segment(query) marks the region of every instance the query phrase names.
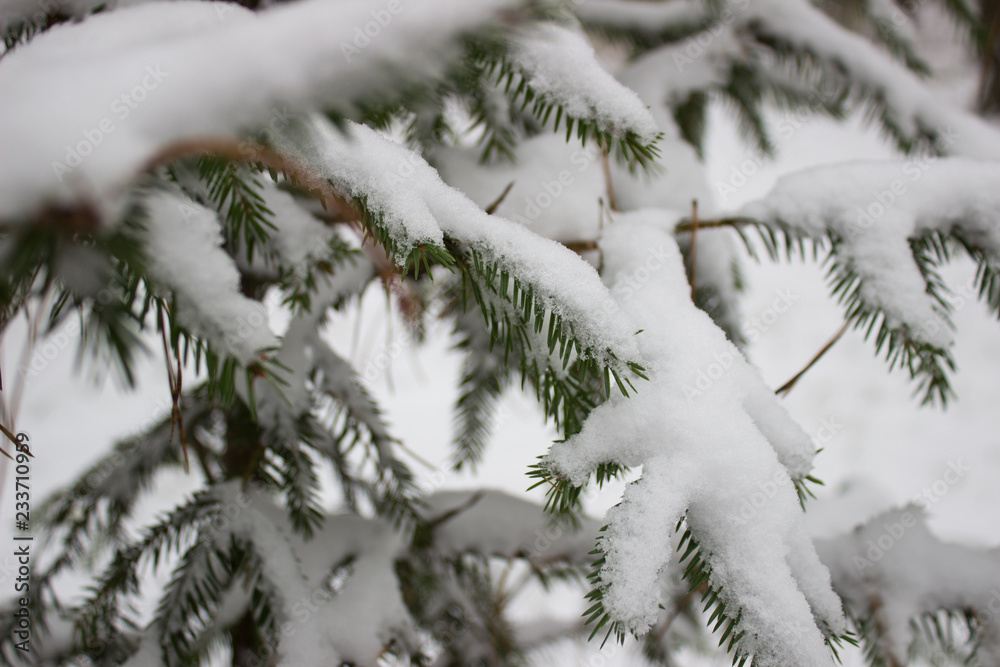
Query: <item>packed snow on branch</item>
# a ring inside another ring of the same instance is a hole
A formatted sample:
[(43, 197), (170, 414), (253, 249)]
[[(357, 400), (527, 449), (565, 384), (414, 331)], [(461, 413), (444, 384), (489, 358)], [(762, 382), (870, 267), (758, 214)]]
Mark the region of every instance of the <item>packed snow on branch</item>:
[(445, 184), (436, 172), (422, 157), (365, 126), (351, 124), (343, 134), (322, 119), (314, 117), (291, 129), (279, 144), (280, 149), (297, 158), (345, 192), (364, 198), (369, 209), (379, 213), (391, 238), (401, 249), (397, 261), (420, 242), (442, 245), (444, 236), (478, 250), (487, 262), (495, 264), (535, 288), (535, 297), (572, 326), (573, 334), (602, 363), (623, 370), (623, 362), (639, 359), (634, 336), (594, 269), (561, 244), (541, 237), (518, 224), (488, 214), (463, 194)]
[(435, 81), (458, 56), (461, 35), (498, 20), (501, 10), (517, 8), (516, 0), (487, 0), (471, 3), (448, 0), (414, 0), (410, 11), (398, 13), (356, 58), (345, 58), (341, 45), (354, 43), (355, 30), (372, 20), (370, 3), (359, 0), (332, 3), (321, 0), (305, 0), (254, 13), (228, 2), (153, 2), (90, 17), (82, 23), (57, 26), (6, 55), (0, 63), (0, 97), (6, 101), (0, 131), (0, 219), (12, 221), (30, 217), (46, 206), (70, 206), (84, 201), (113, 218), (115, 202), (106, 199), (119, 194), (160, 151), (182, 139), (238, 137), (239, 132), (288, 123), (287, 117), (319, 105), (351, 117), (360, 105), (394, 97), (402, 84)]
[(974, 618), (980, 629), (975, 665), (1000, 665), (1000, 549), (982, 550), (942, 542), (929, 531), (923, 509), (912, 505), (880, 514), (847, 534), (827, 540), (817, 540), (816, 546), (822, 560), (831, 571), (834, 587), (849, 609), (859, 618), (873, 618), (879, 631), (878, 647), (881, 654), (898, 664), (907, 664), (908, 649), (913, 641), (913, 622), (921, 623), (925, 615), (935, 615), (942, 610), (968, 614)]
[(910, 241), (933, 232), (956, 236), (983, 250), (987, 258), (1000, 267), (1000, 191), (995, 187), (1000, 178), (1000, 164), (953, 158), (924, 158), (901, 162), (875, 162), (818, 167), (783, 177), (764, 199), (746, 205), (739, 215), (791, 229), (795, 233), (820, 240), (832, 234), (840, 241), (837, 252), (851, 264), (861, 279), (862, 299), (883, 309), (891, 327), (905, 326), (924, 342), (943, 348), (951, 344), (951, 333), (946, 326), (933, 326), (941, 321), (939, 310), (914, 259)]
[(262, 305), (240, 293), (240, 275), (232, 259), (222, 248), (222, 228), (216, 212), (198, 204), (179, 192), (153, 191), (143, 201), (145, 210), (143, 240), (147, 253), (149, 275), (162, 287), (175, 294), (179, 321), (197, 335), (203, 336), (219, 349), (247, 364), (255, 362), (263, 351), (277, 347), (277, 340), (268, 327), (268, 319)]
[(449, 553), (479, 553), (509, 558), (526, 557), (537, 567), (560, 560), (578, 563), (588, 562), (600, 527), (599, 521), (585, 517), (576, 528), (554, 524), (551, 518), (540, 511), (535, 503), (497, 491), (485, 490), (481, 491), (445, 491), (437, 493), (427, 499), (428, 515), (434, 521), (442, 521), (435, 533), (435, 547)]
[[(626, 489), (621, 503), (609, 511), (602, 546), (607, 558), (600, 572), (605, 610), (628, 630), (642, 633), (656, 620), (660, 603), (657, 579), (670, 558), (672, 532), (682, 516), (712, 563), (711, 579), (733, 616), (742, 609), (738, 631), (746, 630), (741, 647), (766, 664), (830, 665), (831, 657), (824, 643), (824, 632), (840, 634), (846, 629), (839, 602), (807, 536), (793, 483), (808, 473), (814, 453), (810, 438), (790, 419), (761, 378), (705, 314), (692, 305), (680, 255), (669, 229), (674, 220), (669, 214), (648, 210), (616, 216), (601, 241), (606, 275), (617, 300), (641, 332), (640, 347), (653, 375), (633, 399), (614, 397), (591, 413), (580, 434), (553, 446), (548, 459), (553, 470), (580, 486), (600, 462), (642, 467), (642, 477)], [(741, 514), (741, 506), (765, 488), (772, 497), (763, 511)], [(627, 280), (641, 274), (641, 281)]]
[(892, 59), (867, 39), (838, 25), (835, 21), (805, 0), (755, 0), (748, 3), (746, 11), (737, 13), (737, 22), (750, 26), (762, 39), (772, 40), (788, 46), (794, 51), (806, 52), (846, 72), (850, 80), (877, 93), (880, 101), (884, 104), (890, 121), (903, 135), (913, 136), (930, 130), (948, 142), (940, 147), (943, 153), (985, 159), (1000, 159), (1000, 131), (980, 118), (940, 100), (909, 70)]
[(523, 30), (523, 34), (515, 41), (511, 58), (523, 75), (528, 86), (549, 101), (558, 104), (566, 114), (575, 118), (593, 120), (620, 136), (630, 132), (649, 144), (656, 140), (658, 133), (656, 124), (636, 94), (621, 84), (597, 62), (593, 49), (583, 34), (558, 26), (544, 24)]
[[(762, 48), (780, 58), (797, 58), (805, 54), (836, 80), (860, 93), (857, 99), (875, 104), (883, 115), (884, 127), (899, 138), (912, 141), (929, 136), (935, 139), (934, 147), (944, 154), (990, 159), (1000, 158), (1000, 131), (982, 119), (936, 97), (916, 75), (868, 39), (842, 26), (806, 0), (730, 0), (718, 4), (714, 12), (708, 3), (690, 0), (661, 3), (638, 2), (629, 0), (592, 0), (580, 4), (578, 12), (582, 22), (593, 29), (642, 36), (654, 43), (662, 41), (666, 44), (648, 51), (642, 57), (662, 66), (650, 70), (681, 84), (669, 92), (675, 97), (692, 88), (709, 89), (730, 64), (755, 62), (746, 52)], [(792, 78), (780, 84), (792, 88), (802, 84)], [(821, 102), (824, 92), (816, 89), (814, 102)], [(691, 35), (690, 40), (674, 43), (677, 39)]]
[(706, 5), (698, 0), (676, 0), (664, 3), (653, 3), (629, 0), (584, 0), (577, 6), (577, 15), (583, 23), (632, 31), (662, 32), (679, 25), (701, 26), (707, 19), (708, 13)]

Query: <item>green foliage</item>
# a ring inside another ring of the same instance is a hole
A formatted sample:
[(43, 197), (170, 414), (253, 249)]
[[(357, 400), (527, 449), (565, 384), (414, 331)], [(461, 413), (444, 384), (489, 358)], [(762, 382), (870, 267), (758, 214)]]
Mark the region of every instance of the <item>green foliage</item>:
[(709, 98), (704, 91), (694, 91), (684, 101), (674, 107), (674, 119), (681, 133), (682, 138), (692, 146), (700, 159), (704, 159), (704, 146), (705, 132), (707, 128), (707, 117)]
[(530, 382), (546, 417), (553, 419), (557, 428), (568, 437), (580, 429), (584, 418), (595, 405), (595, 396), (611, 396), (612, 379), (620, 392), (626, 396), (635, 389), (627, 373), (646, 379), (643, 368), (638, 362), (614, 360), (606, 364), (599, 362), (600, 351), (583, 346), (573, 332), (573, 324), (546, 306), (535, 286), (504, 269), (485, 260), (474, 247), (462, 254), (456, 249), (462, 273), (462, 300), (464, 305), (470, 294), (479, 306), (493, 344), (502, 349), (504, 365), (519, 361), (522, 384)]
[[(956, 369), (951, 350), (937, 347), (924, 341), (919, 331), (912, 331), (907, 325), (890, 323), (881, 307), (865, 300), (862, 279), (851, 260), (847, 259), (841, 249), (843, 241), (831, 230), (823, 238), (808, 238), (794, 231), (792, 227), (780, 220), (767, 224), (747, 219), (731, 220), (750, 255), (757, 259), (757, 251), (746, 232), (747, 228), (755, 232), (770, 259), (775, 261), (784, 256), (789, 259), (797, 255), (804, 261), (809, 254), (816, 260), (822, 252), (831, 294), (845, 310), (845, 318), (854, 329), (863, 331), (866, 340), (873, 337), (876, 354), (884, 356), (891, 370), (898, 368), (905, 369), (916, 384), (914, 394), (919, 395), (922, 404), (946, 406), (953, 394), (950, 384), (950, 374)], [(950, 326), (949, 312), (953, 309), (947, 297), (950, 293), (937, 272), (938, 267), (948, 261), (955, 246), (962, 247), (960, 227), (952, 234), (926, 233), (910, 240), (914, 260), (926, 284), (926, 292), (935, 301), (935, 308), (943, 326)], [(995, 269), (980, 247), (969, 245), (966, 252), (978, 263), (977, 284), (982, 299), (992, 306), (996, 288)]]
[(77, 620), (80, 643), (84, 646), (100, 646), (105, 638), (114, 636), (122, 630), (122, 623), (132, 624), (128, 614), (133, 611), (131, 603), (140, 592), (141, 583), (140, 579), (141, 567), (149, 562), (154, 568), (171, 553), (176, 553), (183, 545), (192, 543), (201, 526), (207, 524), (220, 508), (220, 503), (209, 491), (202, 491), (146, 529), (141, 539), (125, 541), (116, 551), (111, 561), (90, 589), (89, 593), (74, 615)]
[(613, 22), (609, 23), (592, 18), (589, 14), (584, 14), (580, 20), (585, 29), (591, 33), (627, 47), (634, 58), (644, 53), (660, 47), (679, 43), (703, 33), (717, 23), (718, 16), (712, 12), (710, 7), (706, 7), (705, 13), (699, 14), (692, 12), (679, 14), (676, 21), (668, 23), (644, 22), (626, 27)]
[[(553, 131), (559, 133), (564, 125), (567, 143), (573, 138), (575, 132), (577, 139), (584, 145), (592, 138), (604, 152), (611, 154), (623, 165), (633, 172), (640, 169), (648, 170), (659, 155), (655, 140), (649, 143), (631, 131), (622, 131), (607, 127), (596, 119), (572, 116), (555, 100), (533, 88), (523, 72), (509, 60), (503, 57), (483, 64), (483, 78), (502, 90), (510, 105), (520, 113), (530, 110), (531, 116), (539, 121), (542, 126), (547, 128), (551, 118)], [(494, 152), (509, 155), (509, 148), (503, 148), (505, 139), (503, 126), (489, 121), (490, 117), (484, 114), (474, 120), (478, 123), (483, 123), (488, 130), (483, 134), (488, 143), (484, 151), (484, 158), (488, 158)]]
[[(913, 641), (907, 649), (906, 659), (912, 661), (923, 659), (934, 665), (969, 665), (974, 667), (980, 664), (976, 656), (977, 644), (975, 639), (978, 625), (974, 614), (965, 610), (942, 609), (936, 612), (922, 614), (910, 620)], [(874, 614), (868, 613), (860, 617), (854, 614), (848, 615), (857, 632), (865, 661), (871, 667), (890, 667), (898, 663), (897, 657), (889, 654), (883, 641), (883, 633)]]
[(264, 203), (263, 188), (258, 175), (251, 170), (219, 157), (207, 155), (197, 159), (198, 176), (205, 185), (210, 200), (228, 223), (223, 226), (226, 249), (234, 254), (243, 246), (248, 260), (252, 262), (256, 249), (267, 244), (271, 233), (277, 229), (271, 220), (274, 214)]
[(366, 233), (384, 249), (387, 258), (392, 258), (401, 268), (401, 272), (404, 277), (412, 272), (414, 278), (419, 278), (422, 270), (424, 275), (431, 276), (432, 266), (442, 266), (450, 269), (456, 261), (445, 247), (427, 244), (416, 245), (404, 255), (400, 242), (388, 230), (380, 214), (371, 208), (366, 197), (355, 198), (354, 204), (362, 214), (362, 219)]

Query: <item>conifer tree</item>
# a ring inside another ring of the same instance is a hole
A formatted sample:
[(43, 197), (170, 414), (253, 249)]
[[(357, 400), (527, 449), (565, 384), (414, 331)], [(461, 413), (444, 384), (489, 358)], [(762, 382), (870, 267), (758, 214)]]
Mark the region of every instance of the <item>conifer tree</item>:
[[(18, 649), (13, 608), (0, 613), (4, 661), (88, 665), (494, 665), (523, 664), (535, 647), (569, 637), (610, 647), (636, 636), (649, 663), (669, 665), (678, 645), (725, 652), (739, 665), (831, 665), (845, 644), (862, 645), (870, 665), (903, 665), (923, 654), (1000, 665), (1000, 613), (991, 613), (991, 589), (1000, 585), (1000, 555), (936, 541), (918, 508), (895, 509), (839, 540), (812, 542), (803, 523), (812, 493), (814, 445), (742, 353), (739, 260), (798, 256), (826, 265), (831, 295), (843, 306), (845, 326), (862, 331), (891, 368), (910, 374), (921, 402), (941, 407), (953, 399), (952, 300), (938, 269), (956, 255), (974, 260), (979, 300), (1000, 314), (1000, 129), (932, 94), (922, 79), (933, 71), (913, 37), (914, 5), (883, 0), (476, 0), (102, 3), (72, 0), (50, 3), (4, 2), (0, 132), (0, 334), (19, 316), (30, 320), (38, 341), (72, 326), (86, 371), (133, 385), (139, 355), (160, 356), (168, 368), (171, 407), (151, 428), (96, 455), (93, 466), (35, 512), (45, 546), (34, 558), (28, 603), (37, 633), (31, 656)], [(323, 336), (366, 290), (382, 287), (418, 341), (432, 318), (448, 322), (464, 360), (455, 412), (453, 468), (475, 469), (488, 445), (499, 397), (514, 390), (531, 394), (561, 437), (525, 464), (528, 483), (546, 489), (546, 506), (493, 491), (427, 492), (417, 483), (404, 437), (390, 428), (363, 375)], [(776, 150), (765, 112), (774, 107), (837, 118), (863, 114), (899, 152), (899, 160), (827, 167), (789, 175), (763, 200), (723, 213), (703, 170), (707, 113), (714, 103), (733, 112), (749, 147), (768, 157)], [(586, 611), (580, 623), (527, 632), (508, 613), (514, 567), (536, 582), (575, 580), (585, 587)], [(136, 530), (132, 517), (160, 471), (188, 470), (203, 486)], [(968, 52), (988, 63), (995, 45), (981, 10), (965, 0), (943, 0)], [(582, 492), (640, 468), (641, 475), (602, 520), (582, 513)], [(884, 526), (899, 527), (903, 548), (857, 566)], [(60, 584), (71, 571), (91, 578), (83, 596), (66, 596)], [(744, 503), (762, 488), (770, 499), (761, 511), (740, 514)], [(4, 391), (34, 370), (3, 368)], [(922, 183), (904, 195), (893, 188), (916, 169)], [(263, 304), (268, 298), (290, 323), (280, 332)], [(991, 66), (984, 69), (982, 108), (994, 97)], [(962, 576), (941, 577), (943, 563), (959, 567)], [(151, 585), (150, 572), (167, 575), (164, 587)]]

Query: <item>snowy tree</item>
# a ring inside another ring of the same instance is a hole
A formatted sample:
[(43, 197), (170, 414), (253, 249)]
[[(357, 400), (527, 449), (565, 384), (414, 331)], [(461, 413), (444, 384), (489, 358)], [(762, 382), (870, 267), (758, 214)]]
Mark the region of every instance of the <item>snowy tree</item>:
[[(862, 331), (892, 368), (910, 374), (921, 402), (942, 406), (952, 400), (952, 296), (937, 270), (956, 254), (975, 261), (978, 298), (1000, 316), (1000, 129), (934, 94), (922, 79), (933, 72), (916, 38), (921, 2), (769, 0), (301, 0), (291, 3), (2, 1), (0, 12), (6, 47), (0, 58), (0, 202), (2, 330), (24, 316), (32, 346), (72, 331), (88, 373), (133, 385), (138, 354), (160, 355), (168, 370), (171, 407), (152, 427), (115, 445), (75, 482), (35, 510), (41, 530), (28, 593), (2, 612), (4, 660), (42, 664), (231, 665), (519, 664), (535, 647), (567, 637), (615, 646), (636, 636), (649, 663), (670, 665), (676, 646), (721, 647), (739, 665), (832, 665), (844, 644), (863, 644), (871, 665), (904, 665), (922, 655), (1000, 665), (1000, 554), (940, 542), (928, 532), (921, 507), (896, 508), (838, 539), (813, 541), (805, 528), (816, 447), (744, 355), (739, 306), (741, 255), (797, 256), (824, 263), (847, 327)], [(487, 448), (500, 396), (518, 390), (532, 395), (561, 436), (524, 465), (547, 505), (489, 490), (429, 491), (417, 482), (405, 440), (392, 431), (359, 370), (326, 340), (364, 291), (382, 288), (418, 342), (433, 319), (448, 321), (464, 363), (455, 413), (453, 469), (475, 469)], [(733, 112), (749, 145), (765, 157), (775, 150), (765, 111), (772, 107), (837, 118), (861, 113), (900, 151), (898, 160), (826, 167), (790, 175), (761, 201), (727, 212), (717, 203), (734, 183), (710, 187), (702, 164), (708, 108), (721, 104)], [(543, 583), (577, 579), (589, 590), (584, 618), (567, 626), (519, 627), (509, 612), (513, 571)], [(981, 109), (995, 108), (993, 5), (940, 2), (966, 51), (984, 62)], [(141, 526), (132, 519), (161, 470), (185, 469), (203, 488)], [(639, 471), (617, 505), (600, 521), (582, 513), (583, 490)], [(19, 645), (17, 608), (29, 609), (34, 629), (30, 654)], [(2, 373), (5, 393), (39, 370), (26, 363)], [(60, 589), (70, 571), (92, 577), (79, 596)], [(8, 422), (9, 453), (29, 456)]]

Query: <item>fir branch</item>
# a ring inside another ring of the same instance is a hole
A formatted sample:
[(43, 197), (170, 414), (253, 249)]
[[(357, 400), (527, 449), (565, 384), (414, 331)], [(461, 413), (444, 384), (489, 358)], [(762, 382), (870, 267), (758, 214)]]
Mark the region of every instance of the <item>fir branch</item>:
[(280, 490), (284, 494), (286, 507), (294, 529), (305, 538), (310, 539), (325, 517), (320, 499), (320, 482), (317, 471), (317, 464), (308, 451), (294, 443), (273, 443), (269, 449), (282, 460), (277, 467), (281, 482)]
[(165, 516), (146, 530), (143, 539), (120, 546), (111, 561), (93, 585), (88, 588), (88, 596), (74, 612), (79, 641), (84, 644), (99, 642), (101, 637), (112, 636), (119, 631), (123, 622), (127, 622), (128, 601), (140, 592), (140, 567), (151, 561), (154, 571), (169, 552), (176, 551), (196, 534), (199, 526), (210, 519), (219, 508), (219, 502), (210, 491), (203, 491), (194, 495), (189, 501)]
[(521, 383), (530, 381), (547, 418), (552, 418), (557, 426), (567, 437), (580, 429), (582, 421), (593, 407), (611, 393), (611, 381), (626, 396), (635, 389), (629, 375), (645, 378), (641, 364), (613, 359), (606, 364), (597, 361), (598, 351), (583, 346), (574, 334), (572, 324), (546, 307), (535, 291), (536, 287), (525, 283), (506, 270), (489, 263), (473, 247), (467, 256), (455, 250), (462, 273), (461, 291), (463, 304), (472, 296), (479, 307), (493, 345), (502, 350), (504, 365), (520, 362)]
[(218, 614), (223, 594), (233, 575), (229, 554), (220, 551), (216, 542), (210, 535), (202, 537), (186, 550), (177, 565), (161, 597), (152, 623), (149, 630), (157, 634), (168, 665), (189, 663), (195, 656), (195, 641), (201, 639), (202, 630), (211, 625), (212, 618)]
[(548, 127), (549, 120), (552, 119), (552, 131), (560, 132), (561, 125), (565, 125), (566, 140), (570, 141), (575, 133), (583, 145), (591, 137), (601, 150), (614, 155), (618, 162), (632, 171), (651, 169), (659, 154), (656, 142), (660, 139), (659, 135), (652, 141), (647, 141), (631, 130), (624, 131), (606, 126), (596, 118), (574, 117), (558, 101), (538, 91), (530, 84), (526, 73), (507, 57), (501, 57), (497, 60), (482, 63), (483, 75), (503, 90), (513, 108), (519, 107), (521, 111), (530, 110), (531, 115), (539, 121), (542, 126)]
[[(46, 500), (41, 507), (42, 523), (60, 543), (60, 553), (39, 576), (51, 578), (77, 563), (107, 542), (123, 542), (127, 539), (124, 524), (151, 485), (156, 474), (167, 468), (180, 466), (179, 448), (172, 445), (169, 435), (170, 416), (159, 420), (148, 432), (118, 443), (112, 453), (99, 460), (81, 475), (74, 484)], [(189, 396), (183, 410), (190, 428), (196, 428), (210, 414), (210, 408), (197, 393)]]
[(228, 224), (223, 226), (225, 246), (234, 255), (238, 249), (244, 249), (248, 260), (252, 262), (255, 250), (266, 245), (272, 232), (277, 229), (272, 221), (273, 211), (267, 208), (263, 196), (263, 186), (256, 173), (229, 160), (208, 154), (201, 156), (197, 162), (198, 173), (214, 206)]

